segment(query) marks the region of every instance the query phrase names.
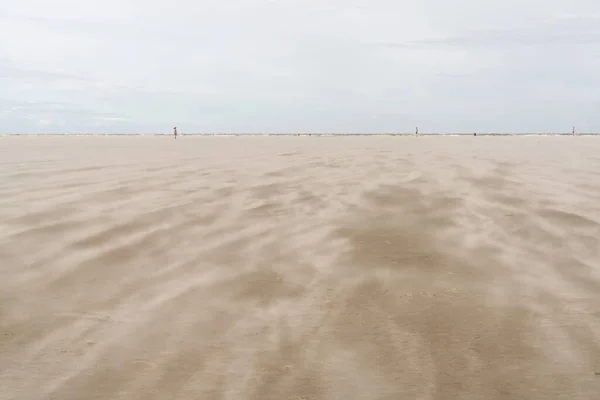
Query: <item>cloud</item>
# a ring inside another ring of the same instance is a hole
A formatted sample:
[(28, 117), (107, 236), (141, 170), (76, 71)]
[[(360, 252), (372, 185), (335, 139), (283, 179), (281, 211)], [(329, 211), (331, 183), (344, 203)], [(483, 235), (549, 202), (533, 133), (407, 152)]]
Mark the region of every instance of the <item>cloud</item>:
[[(415, 126), (438, 131), (558, 130), (576, 123), (583, 130), (600, 130), (600, 116), (595, 112), (600, 102), (600, 23), (600, 4), (595, 0), (507, 0), (500, 2), (426, 0), (420, 3), (398, 0), (280, 0), (224, 0), (219, 2), (204, 0), (110, 0), (94, 3), (71, 0), (26, 0), (0, 4), (0, 115), (3, 129), (25, 132), (38, 130), (37, 121), (49, 119), (56, 122), (46, 127), (78, 132), (110, 129), (116, 132), (165, 131), (176, 125), (187, 131), (412, 131)], [(23, 109), (6, 112), (17, 105)]]
[(102, 121), (126, 121), (130, 119), (125, 117), (120, 117), (102, 116), (97, 116), (99, 117), (94, 117), (94, 119)]

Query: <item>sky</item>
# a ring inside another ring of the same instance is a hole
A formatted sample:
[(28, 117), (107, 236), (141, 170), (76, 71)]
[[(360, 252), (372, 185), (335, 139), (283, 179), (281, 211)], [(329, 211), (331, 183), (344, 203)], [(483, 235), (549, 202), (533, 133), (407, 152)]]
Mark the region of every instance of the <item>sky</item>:
[(175, 125), (180, 133), (227, 132), (414, 132), (416, 125), (421, 132), (570, 132), (574, 124), (578, 132), (600, 132), (600, 1), (596, 0), (197, 0), (0, 0), (0, 133), (170, 133)]

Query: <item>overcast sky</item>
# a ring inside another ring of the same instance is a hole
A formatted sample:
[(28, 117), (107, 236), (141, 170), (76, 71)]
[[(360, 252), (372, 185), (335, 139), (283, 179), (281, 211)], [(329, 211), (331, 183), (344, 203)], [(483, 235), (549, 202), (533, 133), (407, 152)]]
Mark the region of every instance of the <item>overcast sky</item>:
[(174, 125), (182, 132), (412, 132), (418, 124), (421, 132), (560, 132), (572, 130), (600, 132), (600, 0), (295, 0), (0, 0), (0, 132), (58, 132), (170, 133)]

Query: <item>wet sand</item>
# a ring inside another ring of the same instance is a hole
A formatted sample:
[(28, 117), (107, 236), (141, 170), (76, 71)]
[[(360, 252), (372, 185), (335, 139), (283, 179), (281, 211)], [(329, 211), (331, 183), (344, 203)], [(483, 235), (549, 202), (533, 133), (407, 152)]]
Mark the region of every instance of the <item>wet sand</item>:
[(312, 399), (599, 399), (600, 391), (600, 137), (178, 137), (35, 137), (0, 137), (0, 399), (99, 399), (249, 399), (253, 400)]

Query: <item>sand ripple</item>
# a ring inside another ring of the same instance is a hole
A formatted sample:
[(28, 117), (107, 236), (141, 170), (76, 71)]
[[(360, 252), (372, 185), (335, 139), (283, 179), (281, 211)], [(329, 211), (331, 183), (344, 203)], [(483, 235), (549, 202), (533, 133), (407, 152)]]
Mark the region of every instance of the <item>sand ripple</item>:
[(2, 137), (0, 149), (0, 399), (488, 399), (598, 399), (600, 383), (600, 139), (593, 137), (374, 137), (316, 138), (294, 137), (184, 137), (177, 141), (163, 137)]

